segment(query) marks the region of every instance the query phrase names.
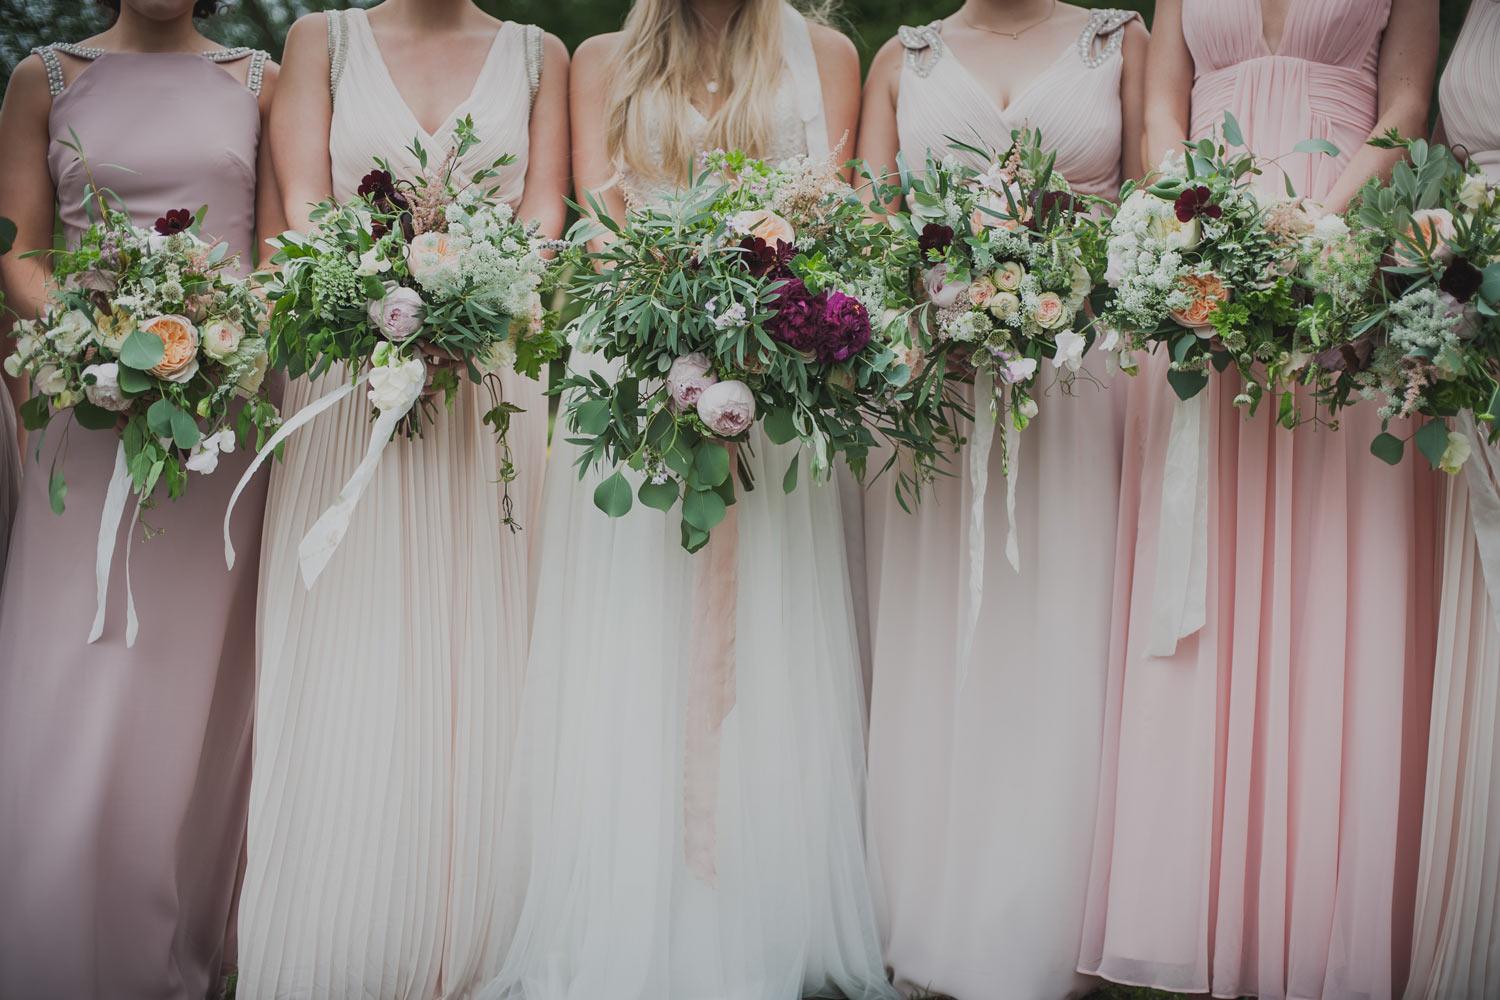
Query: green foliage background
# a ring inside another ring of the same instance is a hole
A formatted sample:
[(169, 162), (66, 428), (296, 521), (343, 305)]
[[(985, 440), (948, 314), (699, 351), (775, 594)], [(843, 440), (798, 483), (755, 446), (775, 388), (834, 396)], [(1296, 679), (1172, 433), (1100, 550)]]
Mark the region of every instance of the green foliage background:
[[(98, 31), (108, 23), (109, 13), (91, 0), (0, 0), (0, 84), (7, 80), (11, 69), (32, 47), (54, 41), (76, 41)], [(376, 0), (232, 0), (222, 12), (204, 24), (207, 32), (224, 43), (257, 46), (278, 55), (288, 26), (304, 12), (332, 7), (371, 6)], [(589, 36), (618, 28), (630, 0), (478, 0), (480, 6), (496, 16), (537, 24), (557, 34), (571, 48)], [(866, 59), (902, 24), (920, 24), (945, 15), (960, 7), (962, 0), (842, 0), (837, 22), (856, 42)], [(1469, 0), (1440, 0), (1444, 37), (1443, 54), (1447, 52), (1461, 24)], [(1086, 6), (1131, 8), (1140, 11), (1149, 19), (1154, 4), (1149, 0), (1080, 1)]]

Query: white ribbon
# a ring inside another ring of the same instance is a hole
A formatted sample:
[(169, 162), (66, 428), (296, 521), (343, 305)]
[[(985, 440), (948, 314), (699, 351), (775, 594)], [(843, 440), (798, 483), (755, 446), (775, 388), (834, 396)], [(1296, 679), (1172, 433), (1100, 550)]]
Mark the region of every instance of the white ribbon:
[(344, 385), (300, 410), (295, 416), (281, 426), (254, 458), (233, 491), (226, 512), (223, 525), (223, 536), (226, 564), (229, 569), (233, 568), (236, 556), (230, 533), (230, 524), (233, 512), (241, 495), (262, 465), (286, 439), (302, 427), (358, 389), (370, 377), (367, 371), (355, 381)]
[[(128, 467), (123, 439), (117, 448), (114, 466), (107, 488), (96, 546), (96, 613), (87, 640), (91, 645), (102, 636), (106, 614), (109, 584), (113, 555), (117, 544), (118, 530), (125, 505), (129, 498), (132, 479)], [(127, 647), (133, 646), (138, 629), (129, 572), (131, 546), (129, 537), (127, 543), (125, 570), (127, 594)], [(138, 521), (140, 506), (138, 501), (131, 523), (131, 536)]]
[(1206, 390), (1187, 400), (1177, 400), (1174, 409), (1164, 468), (1157, 539), (1156, 582), (1151, 618), (1148, 652), (1150, 656), (1165, 657), (1175, 654), (1178, 641), (1200, 630), (1206, 622), (1208, 525), (1208, 495), (1207, 456), (1210, 430), (1205, 410)]
[[(410, 410), (423, 390), (423, 379), (419, 377), (410, 382), (409, 391), (388, 408), (381, 410), (372, 428), (370, 441), (365, 456), (333, 503), (306, 534), (299, 546), (299, 562), (305, 589), (311, 589), (345, 536), (355, 507), (373, 476), (380, 459), (398, 424)], [(405, 365), (423, 365), (419, 359), (410, 359)]]
[[(957, 690), (962, 691), (967, 678), (971, 653), (981, 607), (984, 582), (986, 537), (985, 510), (988, 479), (988, 465), (993, 443), (995, 427), (993, 375), (982, 367), (975, 374), (974, 412), (975, 428), (969, 451), (968, 473), (970, 486), (968, 561), (960, 617), (962, 629), (958, 665)], [(1009, 558), (1016, 547), (1013, 523), (1006, 543)], [(1013, 516), (1013, 493), (1006, 499)]]
[(1478, 430), (1471, 413), (1465, 412), (1459, 419), (1459, 428), (1471, 441), (1471, 456), (1463, 469), (1470, 493), (1469, 510), (1492, 616), (1495, 620), (1495, 627), (1500, 631), (1500, 492), (1496, 486), (1497, 471), (1492, 452), (1482, 431)]

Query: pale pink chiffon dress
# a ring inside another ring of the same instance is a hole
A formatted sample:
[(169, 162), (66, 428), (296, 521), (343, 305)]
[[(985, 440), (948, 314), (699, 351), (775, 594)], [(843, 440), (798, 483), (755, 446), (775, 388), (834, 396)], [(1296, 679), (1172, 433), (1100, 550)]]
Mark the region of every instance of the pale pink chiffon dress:
[[(284, 461), (275, 467), (267, 507), (260, 610), (261, 652), (246, 875), (239, 920), (241, 1000), (312, 997), (429, 1000), (436, 995), (464, 997), (480, 964), (499, 962), (487, 920), (500, 886), (495, 856), (527, 645), (527, 544), (537, 530), (530, 484), (541, 480), (546, 403), (535, 380), (506, 378), (506, 397), (527, 408), (512, 427), (523, 480), (513, 486), (525, 533), (503, 527), (498, 443), (481, 418), (490, 397), (467, 383), (421, 439), (389, 444), (341, 545), (310, 592), (298, 574), (298, 544), (335, 498), (369, 447), (371, 410), (363, 390), (344, 400), (289, 440)], [(526, 174), (531, 103), (540, 77), (542, 35), (537, 28), (504, 22), (468, 97), (433, 134), (424, 134), (391, 77), (364, 10), (330, 11), (333, 114), (329, 138), (334, 198), (347, 201), (379, 155), (399, 177), (413, 178), (422, 168), (407, 147), (417, 135), (434, 163), (447, 153), (456, 121), (470, 114), (480, 141), (459, 162), (460, 177), (488, 166), (505, 152), (517, 157), (492, 180), (500, 199), (518, 205)], [(289, 414), (333, 391), (348, 374), (340, 366), (317, 379), (294, 379), (286, 391)]]
[[(1500, 578), (1487, 579), (1476, 539), (1473, 512), (1489, 509), (1471, 495), (1470, 483), (1477, 475), (1483, 493), (1497, 488), (1500, 452), (1478, 438), (1469, 469), (1449, 480), (1442, 556), (1442, 587), (1420, 871), (1408, 1000), (1441, 1000), (1500, 996), (1500, 731), (1500, 636), (1492, 594)], [(1500, 183), (1500, 0), (1474, 0), (1444, 73), (1438, 93), (1448, 144), (1463, 148), (1493, 183)]]
[[(40, 463), (29, 452), (0, 608), (0, 997), (19, 1000), (200, 1000), (217, 986), (243, 840), (251, 731), (257, 559), (267, 477), (258, 477), (242, 500), (234, 541), (249, 558), (226, 573), (222, 553), (222, 516), (231, 491), (250, 460), (245, 448), (225, 457), (212, 476), (192, 475), (186, 496), (142, 515), (160, 534), (134, 545), (130, 566), (141, 632), (133, 648), (125, 647), (125, 529), (119, 533), (103, 637), (92, 646), (85, 641), (95, 609), (94, 559), (102, 506), (117, 447), (115, 435), (73, 427), (66, 436), (67, 508), (61, 517), (48, 508), (48, 470), (66, 425), (56, 421), (46, 434)], [(100, 55), (53, 97), (48, 158), (64, 228), (72, 241), (88, 223), (82, 211), (85, 170), (64, 143), (76, 132), (100, 185), (112, 189), (145, 227), (169, 209), (208, 207), (202, 229), (247, 255), (252, 248), (260, 116), (246, 64), (220, 66), (199, 55), (122, 53)]]
[[(872, 839), (885, 892), (886, 955), (900, 985), (938, 989), (960, 997), (1053, 1000), (1087, 989), (1075, 969), (1095, 807), (1111, 618), (1111, 586), (1127, 380), (1096, 358), (1070, 387), (1057, 383), (1045, 364), (1039, 415), (1022, 437), (1017, 504), (1021, 572), (1015, 572), (1005, 558), (1005, 488), (999, 448), (992, 451), (984, 516), (988, 527), (983, 601), (966, 679), (960, 687), (961, 599), (967, 579), (970, 503), (967, 448), (913, 514), (899, 508), (888, 477), (875, 481), (867, 500), (873, 668), (869, 795)], [(941, 160), (953, 139), (1003, 148), (1016, 128), (1031, 125), (1057, 154), (1057, 168), (1079, 192), (1113, 197), (1121, 184), (1121, 47), (1131, 12), (1100, 10), (1041, 73), (1003, 109), (945, 45), (939, 24), (900, 30), (906, 54), (900, 78), (897, 117), (902, 154), (915, 170), (930, 150)]]
[[(1165, 449), (1175, 398), (1155, 357), (1130, 401), (1116, 576), (1118, 635), (1112, 650), (1099, 809), (1080, 968), (1120, 981), (1229, 997), (1386, 999), (1400, 990), (1408, 953), (1433, 642), (1435, 474), (1420, 461), (1387, 467), (1367, 450), (1379, 424), (1373, 404), (1344, 415), (1341, 430), (1275, 428), (1266, 409), (1249, 421), (1231, 405), (1235, 384), (1221, 379), (1210, 388), (1208, 622), (1166, 659), (1147, 655)], [(1299, 193), (1316, 198), (1328, 192), (1377, 119), (1376, 65), (1390, 0), (1299, 0), (1291, 6), (1278, 54), (1263, 39), (1259, 0), (1184, 0), (1183, 29), (1195, 62), (1191, 132), (1200, 137), (1233, 111), (1252, 150), (1280, 161)], [(1326, 138), (1341, 150), (1335, 159), (1289, 153), (1298, 140)], [(1284, 189), (1275, 168), (1262, 181), (1270, 194)]]

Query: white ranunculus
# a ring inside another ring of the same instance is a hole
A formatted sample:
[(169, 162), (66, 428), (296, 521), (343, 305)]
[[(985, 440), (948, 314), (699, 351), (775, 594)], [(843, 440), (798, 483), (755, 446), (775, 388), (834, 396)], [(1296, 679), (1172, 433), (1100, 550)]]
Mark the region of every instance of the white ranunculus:
[(1456, 475), (1470, 458), (1472, 449), (1468, 436), (1458, 432), (1449, 432), (1447, 438), (1447, 445), (1440, 459), (1439, 468), (1444, 472)]
[(405, 413), (412, 407), (423, 390), (427, 375), (426, 365), (418, 358), (405, 359), (392, 358), (393, 363), (376, 366), (370, 372), (368, 397), (371, 404), (382, 413), (393, 412)]
[(52, 344), (59, 353), (66, 356), (72, 356), (82, 348), (94, 332), (94, 325), (90, 317), (81, 311), (75, 309), (66, 311), (50, 330), (48, 335)]
[(33, 387), (37, 393), (47, 396), (56, 396), (67, 388), (68, 381), (66, 373), (55, 366), (48, 364), (41, 367), (33, 377)]
[(200, 342), (203, 352), (214, 360), (222, 361), (237, 352), (245, 331), (239, 324), (226, 320), (219, 320), (209, 324), (200, 330), (201, 338)]
[[(84, 393), (89, 402), (103, 409), (115, 412), (122, 412), (130, 407), (130, 402), (120, 390), (118, 379), (118, 365), (113, 362), (91, 365), (82, 370), (85, 381)], [(91, 384), (87, 381), (91, 375), (93, 380)]]
[(1021, 401), (1018, 407), (1020, 414), (1028, 421), (1035, 418), (1039, 411), (1039, 406), (1035, 399), (1028, 397)]

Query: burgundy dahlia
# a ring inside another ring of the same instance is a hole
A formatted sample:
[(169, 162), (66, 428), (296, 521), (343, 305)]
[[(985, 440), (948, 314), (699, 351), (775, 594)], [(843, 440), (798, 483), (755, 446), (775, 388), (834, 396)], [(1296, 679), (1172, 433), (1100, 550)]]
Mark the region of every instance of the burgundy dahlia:
[(1439, 282), (1439, 289), (1451, 296), (1460, 303), (1468, 303), (1479, 290), (1484, 280), (1484, 274), (1468, 260), (1462, 257), (1456, 257), (1449, 264)]
[(154, 224), (155, 231), (160, 235), (168, 236), (187, 231), (193, 223), (193, 214), (185, 209), (174, 209), (166, 212), (164, 216), (157, 219)]
[(1181, 222), (1186, 223), (1198, 216), (1216, 219), (1222, 216), (1222, 208), (1213, 203), (1210, 188), (1200, 185), (1184, 190), (1177, 198), (1174, 205), (1177, 218)]
[(933, 252), (944, 252), (951, 244), (954, 237), (954, 230), (949, 226), (936, 223), (927, 223), (919, 235), (918, 246), (924, 256)]
[(801, 279), (789, 276), (777, 290), (775, 303), (776, 315), (766, 324), (772, 338), (800, 352), (812, 352), (817, 348), (819, 328), (823, 320), (823, 297), (811, 294)]
[(858, 299), (833, 289), (824, 298), (822, 309), (822, 322), (817, 332), (815, 352), (819, 361), (826, 364), (841, 363), (856, 355), (869, 343), (872, 334), (869, 316), (863, 304)]
[(795, 247), (779, 241), (772, 244), (757, 236), (747, 236), (740, 243), (746, 265), (750, 272), (757, 277), (789, 277), (786, 266), (795, 254)]

